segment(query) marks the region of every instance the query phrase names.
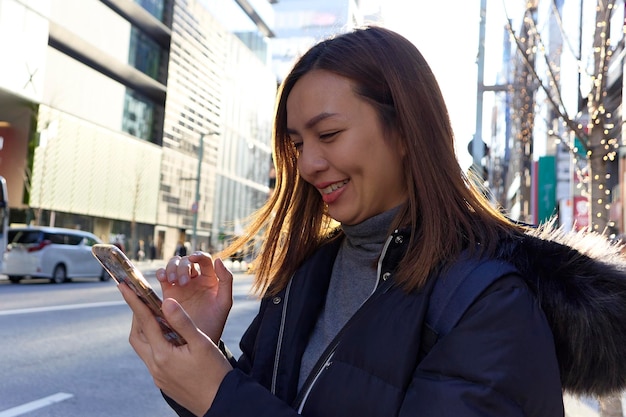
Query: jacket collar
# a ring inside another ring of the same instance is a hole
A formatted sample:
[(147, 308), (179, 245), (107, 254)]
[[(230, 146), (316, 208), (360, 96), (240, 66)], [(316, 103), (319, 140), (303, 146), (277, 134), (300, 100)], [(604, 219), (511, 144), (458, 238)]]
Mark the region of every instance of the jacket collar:
[(546, 225), (530, 232), (520, 239), (501, 245), (499, 256), (513, 263), (536, 295), (552, 329), (561, 372), (562, 386), (569, 392), (582, 395), (601, 395), (624, 389), (626, 385), (626, 261), (620, 253), (620, 247), (609, 242), (605, 236), (594, 233), (566, 232)]

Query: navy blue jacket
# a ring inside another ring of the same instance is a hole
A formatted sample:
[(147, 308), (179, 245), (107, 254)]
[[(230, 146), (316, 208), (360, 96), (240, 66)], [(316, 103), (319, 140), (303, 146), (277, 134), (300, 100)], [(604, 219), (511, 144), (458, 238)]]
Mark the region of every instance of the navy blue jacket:
[[(523, 278), (516, 274), (503, 277), (490, 286), (468, 310), (456, 327), (426, 353), (421, 350), (428, 299), (434, 279), (422, 290), (409, 294), (394, 284), (393, 275), (398, 260), (404, 252), (404, 238), (396, 235), (391, 240), (379, 266), (379, 287), (352, 318), (331, 345), (328, 357), (320, 359), (319, 374), (314, 370), (302, 393), (297, 391), (300, 361), (308, 340), (324, 303), (332, 267), (339, 246), (337, 242), (322, 247), (298, 269), (286, 289), (277, 296), (263, 299), (258, 314), (242, 338), (240, 345), (243, 354), (222, 383), (212, 406), (205, 416), (268, 416), (276, 417), (302, 415), (310, 417), (382, 416), (419, 417), (472, 416), (492, 417), (516, 416), (553, 417), (563, 416), (562, 391), (553, 335), (538, 300)], [(190, 415), (170, 400), (170, 404), (181, 415)]]

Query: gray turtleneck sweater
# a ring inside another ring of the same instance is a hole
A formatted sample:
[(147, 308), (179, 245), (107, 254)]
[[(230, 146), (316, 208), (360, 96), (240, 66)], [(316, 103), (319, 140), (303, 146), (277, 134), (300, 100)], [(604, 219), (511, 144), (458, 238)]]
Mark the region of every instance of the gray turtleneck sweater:
[(398, 207), (368, 219), (356, 225), (342, 225), (345, 238), (341, 245), (334, 263), (325, 305), (318, 319), (302, 358), (300, 371), (299, 384), (300, 389), (323, 352), (336, 335), (362, 304), (373, 292), (377, 283), (377, 262), (388, 234), (388, 230), (394, 217), (397, 213)]

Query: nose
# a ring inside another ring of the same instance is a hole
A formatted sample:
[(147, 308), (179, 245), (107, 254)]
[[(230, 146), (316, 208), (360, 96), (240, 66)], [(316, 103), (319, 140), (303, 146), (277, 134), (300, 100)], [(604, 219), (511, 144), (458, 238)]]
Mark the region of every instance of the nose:
[(317, 141), (304, 141), (298, 159), (298, 169), (305, 180), (312, 177), (317, 173), (323, 171), (328, 168), (329, 164), (325, 154)]

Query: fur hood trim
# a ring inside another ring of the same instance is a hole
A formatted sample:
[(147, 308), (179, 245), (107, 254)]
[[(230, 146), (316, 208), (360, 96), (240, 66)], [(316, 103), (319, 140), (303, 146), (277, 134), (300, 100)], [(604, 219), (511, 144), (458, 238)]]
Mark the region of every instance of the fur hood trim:
[(564, 390), (576, 395), (604, 395), (626, 389), (626, 258), (620, 253), (623, 248), (621, 244), (611, 243), (605, 236), (588, 232), (564, 232), (549, 225), (545, 225), (530, 231), (516, 244), (503, 248), (501, 255), (515, 265), (537, 296), (551, 326), (553, 332)]

